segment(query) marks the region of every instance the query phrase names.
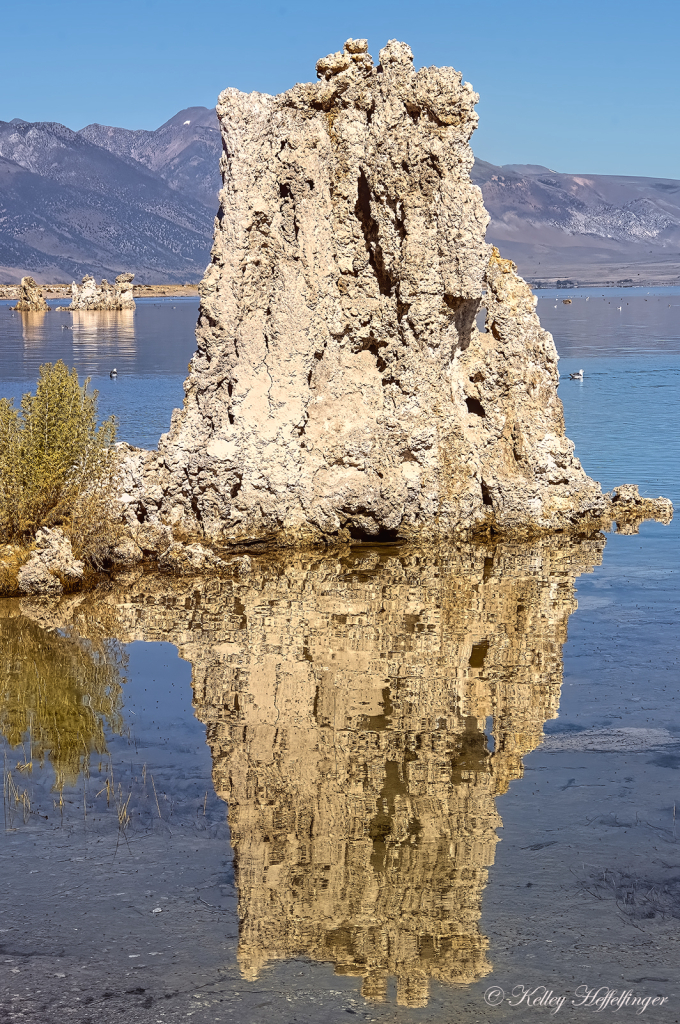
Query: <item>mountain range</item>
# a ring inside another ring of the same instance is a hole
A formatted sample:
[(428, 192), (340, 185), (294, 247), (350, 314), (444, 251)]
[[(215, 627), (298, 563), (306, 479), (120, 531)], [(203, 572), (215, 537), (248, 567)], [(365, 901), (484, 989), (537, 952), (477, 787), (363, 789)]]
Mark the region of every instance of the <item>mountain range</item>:
[[(209, 259), (220, 178), (221, 137), (214, 110), (190, 106), (151, 132), (91, 124), (76, 132), (54, 122), (0, 121), (0, 283), (16, 283), (27, 272), (43, 283), (78, 279), (86, 273), (111, 278), (123, 271), (134, 272), (137, 283), (192, 282), (199, 280)], [(486, 237), (517, 263), (520, 272), (536, 286), (587, 284), (668, 284), (680, 282), (680, 180), (622, 176), (563, 174), (539, 165), (495, 165), (477, 159), (471, 176), (482, 189), (491, 220)]]

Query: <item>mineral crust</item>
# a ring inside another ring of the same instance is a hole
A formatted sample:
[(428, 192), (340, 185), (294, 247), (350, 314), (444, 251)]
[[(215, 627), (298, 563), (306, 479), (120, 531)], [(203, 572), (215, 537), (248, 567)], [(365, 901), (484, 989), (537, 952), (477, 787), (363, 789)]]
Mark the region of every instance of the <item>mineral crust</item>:
[(593, 527), (614, 515), (612, 499), (584, 472), (565, 434), (555, 344), (535, 313), (536, 298), (510, 262), (484, 242), (488, 216), (470, 174), (474, 158), (468, 142), (477, 124), (477, 95), (453, 68), (415, 68), (407, 44), (389, 41), (375, 67), (365, 40), (348, 40), (343, 50), (317, 62), (318, 83), (298, 85), (279, 96), (224, 90), (217, 105), (223, 140), (223, 181), (211, 260), (202, 283), (196, 350), (185, 385), (186, 399), (155, 453), (127, 452), (126, 518), (161, 523), (216, 541), (283, 544), (367, 537), (442, 538), (465, 533), (528, 534)]
[(51, 310), (43, 296), (40, 288), (32, 277), (28, 276), (21, 279), (21, 290), (19, 299), (16, 305), (10, 308), (22, 312), (45, 312)]
[(79, 285), (74, 281), (71, 286), (72, 298), (70, 306), (58, 308), (69, 311), (80, 310), (88, 310), (92, 311), (107, 310), (115, 311), (135, 308), (132, 282), (135, 275), (128, 273), (117, 275), (113, 285), (103, 278), (99, 287), (96, 281), (91, 275), (85, 275)]

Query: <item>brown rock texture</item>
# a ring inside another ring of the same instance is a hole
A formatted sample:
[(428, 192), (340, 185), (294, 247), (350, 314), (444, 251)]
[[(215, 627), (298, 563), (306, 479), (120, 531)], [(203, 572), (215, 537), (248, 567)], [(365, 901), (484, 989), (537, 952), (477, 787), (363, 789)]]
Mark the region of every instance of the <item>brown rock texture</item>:
[(207, 727), (215, 789), (227, 802), (240, 918), (238, 959), (243, 976), (253, 981), (270, 961), (302, 957), (333, 963), (338, 974), (360, 977), (365, 998), (386, 999), (390, 975), (397, 978), (397, 1002), (411, 1007), (427, 1004), (430, 981), (467, 985), (490, 972), (489, 943), (480, 926), (482, 899), (501, 824), (495, 801), (522, 772), (522, 757), (541, 743), (544, 721), (557, 715), (562, 677), (562, 654), (577, 576), (600, 564), (604, 538), (576, 541), (551, 536), (530, 544), (407, 546), (355, 550), (344, 557), (294, 553), (235, 565), (233, 578), (184, 580), (143, 573), (100, 595), (66, 596), (58, 602), (22, 600), (21, 611), (48, 629), (67, 627), (85, 638), (103, 629), (120, 640), (171, 641), (191, 664), (195, 712)]
[(116, 276), (113, 286), (106, 279), (102, 279), (100, 286), (96, 285), (96, 281), (91, 275), (85, 275), (79, 285), (74, 281), (71, 286), (72, 301), (69, 307), (59, 307), (68, 311), (81, 310), (99, 311), (104, 310), (126, 310), (135, 308), (132, 282), (135, 275), (127, 273)]
[(49, 311), (50, 308), (44, 298), (40, 287), (31, 276), (21, 278), (20, 293), (18, 303), (10, 309), (22, 312), (42, 312)]

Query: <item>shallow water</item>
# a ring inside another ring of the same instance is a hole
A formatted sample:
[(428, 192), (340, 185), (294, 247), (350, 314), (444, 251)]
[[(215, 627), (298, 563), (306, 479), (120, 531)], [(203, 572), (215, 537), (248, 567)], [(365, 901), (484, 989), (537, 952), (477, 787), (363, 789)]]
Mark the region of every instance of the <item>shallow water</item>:
[[(187, 365), (195, 348), (194, 332), (199, 299), (189, 298), (137, 299), (135, 311), (75, 313), (12, 313), (10, 300), (0, 301), (0, 397), (12, 397), (18, 403), (23, 393), (34, 390), (40, 364), (61, 359), (70, 367), (75, 366), (81, 379), (91, 377), (91, 386), (99, 391), (99, 410), (102, 417), (117, 416), (119, 438), (141, 447), (154, 448), (161, 433), (168, 431), (173, 407), (182, 405), (183, 393), (182, 384), (187, 374)], [(109, 375), (115, 367), (118, 375), (112, 380)]]
[[(0, 731), (4, 738), (4, 831), (0, 845), (0, 1017), (9, 1021), (176, 1021), (344, 1020), (346, 1013), (377, 1022), (527, 1020), (552, 1008), (522, 1003), (517, 986), (548, 988), (570, 1018), (589, 1019), (596, 1007), (570, 1005), (580, 985), (668, 1000), (644, 1011), (655, 1020), (674, 1021), (680, 1014), (680, 843), (674, 810), (680, 803), (680, 715), (677, 520), (669, 527), (645, 523), (638, 534), (487, 548), (462, 545), (436, 554), (400, 547), (354, 548), (343, 557), (255, 559), (251, 576), (239, 579), (178, 581), (134, 573), (103, 594), (0, 603)], [(593, 292), (539, 294), (539, 314), (558, 342), (562, 374), (584, 366), (584, 382), (560, 381), (567, 426), (583, 464), (607, 488), (626, 481), (680, 501), (678, 470), (680, 348), (677, 293), (619, 292), (597, 303)], [(83, 344), (49, 325), (29, 346), (1, 309), (3, 393), (29, 387), (39, 363), (62, 355), (101, 388), (103, 410), (118, 412), (123, 438), (149, 446), (167, 425), (191, 351), (195, 303), (138, 304), (128, 351), (116, 330)], [(507, 1000), (490, 1006), (483, 996), (494, 985)], [(112, 357), (120, 377), (107, 384)]]

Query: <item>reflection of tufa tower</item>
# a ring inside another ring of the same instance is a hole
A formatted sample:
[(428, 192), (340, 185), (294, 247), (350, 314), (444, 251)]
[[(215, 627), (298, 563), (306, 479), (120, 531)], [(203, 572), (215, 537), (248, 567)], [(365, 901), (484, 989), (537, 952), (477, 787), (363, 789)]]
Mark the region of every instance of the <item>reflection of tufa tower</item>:
[[(253, 980), (270, 961), (302, 956), (333, 963), (338, 974), (362, 976), (364, 997), (384, 999), (390, 975), (397, 977), (397, 1002), (411, 1006), (425, 1006), (431, 977), (445, 983), (469, 983), (488, 973), (487, 938), (478, 931), (482, 896), (501, 824), (494, 801), (522, 771), (521, 757), (540, 743), (544, 721), (556, 715), (562, 672), (561, 654), (577, 576), (599, 563), (605, 538), (578, 540), (552, 536), (531, 544), (416, 548), (353, 549), (345, 558), (290, 553), (253, 564), (252, 572), (236, 581), (206, 577), (187, 579), (148, 575), (103, 595), (62, 597), (53, 622), (43, 602), (32, 608), (42, 626), (68, 623), (81, 637), (105, 630), (126, 643), (134, 639), (171, 641), (193, 666), (194, 705), (207, 727), (216, 790), (228, 803), (240, 917), (239, 960), (244, 976)], [(32, 604), (23, 601), (22, 611), (30, 617)]]
[[(301, 956), (335, 963), (336, 973), (362, 976), (364, 997), (384, 999), (390, 974), (397, 977), (397, 1002), (413, 1007), (427, 1004), (430, 977), (446, 983), (469, 983), (488, 973), (487, 940), (479, 931), (481, 900), (501, 823), (493, 799), (522, 773), (521, 756), (539, 744), (544, 720), (556, 715), (562, 671), (561, 656), (576, 575), (599, 561), (601, 542), (567, 543), (554, 538), (531, 546), (450, 549), (436, 554), (410, 551), (317, 561), (293, 555), (254, 574), (246, 584), (234, 585), (232, 618), (213, 619), (214, 643), (195, 645), (185, 632), (180, 655), (193, 661), (195, 705), (208, 728), (217, 793), (228, 801), (240, 915), (239, 963), (245, 976), (253, 980), (269, 961)], [(489, 716), (494, 720), (492, 750), (483, 729)], [(211, 600), (203, 594), (200, 617), (205, 625)]]

